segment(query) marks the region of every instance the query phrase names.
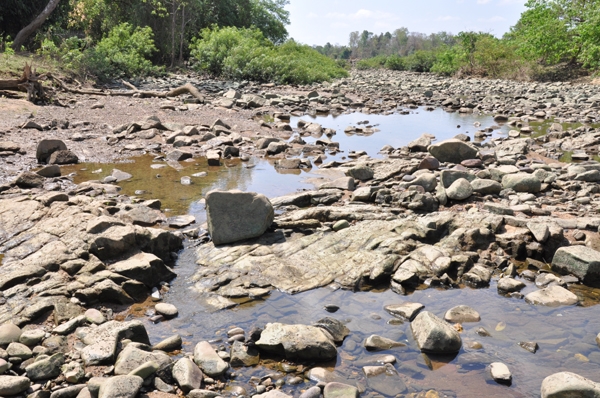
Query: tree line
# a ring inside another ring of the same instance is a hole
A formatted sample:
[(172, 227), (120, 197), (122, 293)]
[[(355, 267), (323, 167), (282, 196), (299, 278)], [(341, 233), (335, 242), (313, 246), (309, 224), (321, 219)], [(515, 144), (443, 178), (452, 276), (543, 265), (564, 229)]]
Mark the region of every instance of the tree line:
[(377, 34), (367, 31), (350, 33), (348, 45), (333, 45), (315, 46), (317, 51), (334, 59), (355, 60), (358, 69), (379, 68), (432, 72), (447, 75), (474, 75), (501, 78), (529, 79), (544, 78), (553, 70), (586, 70), (595, 74), (600, 68), (600, 0), (527, 0), (526, 10), (515, 25), (501, 39), (485, 32), (461, 32), (455, 35), (447, 32), (441, 32), (428, 35), (409, 31), (405, 27), (391, 32)]
[(377, 34), (367, 31), (350, 33), (347, 45), (304, 46), (288, 38), (289, 13), (285, 8), (289, 0), (1, 0), (0, 5), (0, 51), (9, 52), (27, 50), (57, 60), (68, 68), (85, 72), (92, 76), (107, 79), (125, 75), (140, 75), (158, 73), (166, 67), (187, 64), (214, 74), (216, 70), (230, 77), (293, 82), (306, 82), (343, 76), (351, 59), (358, 69), (381, 68), (427, 72), (458, 76), (482, 76), (496, 78), (531, 79), (543, 78), (552, 70), (583, 70), (597, 72), (600, 68), (600, 0), (527, 0), (525, 11), (515, 25), (501, 39), (485, 32), (471, 32), (422, 34), (403, 27), (391, 32)]

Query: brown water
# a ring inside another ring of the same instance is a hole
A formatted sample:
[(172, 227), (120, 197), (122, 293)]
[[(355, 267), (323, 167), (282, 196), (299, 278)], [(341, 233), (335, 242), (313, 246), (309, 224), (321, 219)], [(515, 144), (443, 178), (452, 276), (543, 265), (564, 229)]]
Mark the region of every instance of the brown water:
[[(392, 383), (366, 382), (362, 369), (364, 365), (375, 365), (373, 358), (381, 353), (369, 353), (363, 347), (363, 340), (373, 333), (405, 342), (408, 346), (383, 352), (393, 354), (398, 360), (395, 366), (409, 392), (434, 389), (450, 397), (538, 397), (541, 383), (546, 376), (559, 371), (571, 371), (600, 382), (600, 354), (595, 339), (600, 327), (599, 289), (576, 288), (572, 290), (586, 300), (585, 305), (553, 309), (528, 305), (522, 300), (503, 297), (497, 294), (495, 280), (488, 289), (418, 290), (408, 297), (399, 296), (385, 287), (362, 292), (353, 292), (324, 288), (292, 296), (276, 291), (266, 298), (240, 304), (236, 308), (212, 313), (202, 305), (203, 297), (191, 289), (193, 283), (191, 279), (197, 268), (193, 243), (188, 242), (175, 267), (178, 276), (163, 300), (178, 307), (180, 316), (167, 322), (152, 324), (144, 314), (146, 305), (134, 306), (131, 316), (143, 319), (153, 343), (174, 334), (181, 334), (185, 343), (184, 351), (191, 352), (198, 341), (224, 338), (228, 329), (238, 326), (247, 330), (255, 326), (263, 327), (270, 322), (297, 323), (307, 324), (327, 316), (342, 320), (351, 332), (340, 348), (335, 362), (320, 365), (332, 371), (341, 379), (360, 386), (368, 397), (394, 396)], [(116, 164), (81, 164), (63, 168), (63, 174), (75, 172), (75, 182), (104, 178), (116, 168), (134, 175), (132, 179), (121, 183), (124, 194), (160, 199), (168, 215), (190, 213), (195, 215), (199, 224), (205, 221), (204, 207), (200, 200), (209, 190), (217, 188), (255, 191), (274, 197), (313, 187), (308, 179), (321, 178), (316, 169), (281, 175), (269, 160), (253, 159), (248, 163), (231, 161), (220, 167), (209, 167), (204, 159), (181, 163), (181, 171), (145, 156), (128, 163)], [(457, 356), (450, 358), (430, 358), (420, 353), (412, 336), (409, 323), (399, 322), (383, 310), (384, 306), (405, 301), (420, 302), (430, 311), (441, 317), (451, 307), (463, 304), (473, 306), (481, 315), (481, 322), (463, 325), (463, 348)], [(249, 382), (251, 376), (262, 377), (270, 373), (274, 379), (289, 377), (303, 372), (286, 374), (277, 366), (281, 358), (271, 358), (252, 368), (234, 369), (238, 376), (229, 384), (243, 386), (251, 396), (255, 390)], [(509, 387), (496, 384), (489, 375), (488, 364), (497, 361), (506, 362), (513, 374), (513, 384)], [(393, 142), (389, 130), (383, 128), (373, 135), (381, 141), (371, 145), (378, 150), (383, 142), (399, 146), (413, 139), (407, 135), (397, 142)], [(306, 380), (300, 385), (283, 387), (283, 391), (295, 395), (316, 383)], [(536, 341), (540, 348), (535, 355), (517, 346), (522, 341)], [(181, 177), (205, 171), (208, 176), (194, 178), (190, 186), (180, 185)], [(341, 309), (333, 315), (323, 309), (325, 304), (337, 304)], [(474, 330), (483, 326), (492, 336), (480, 337)], [(462, 131), (446, 123), (445, 131), (454, 135)], [(342, 144), (342, 150), (365, 149), (362, 144), (353, 149), (348, 142)], [(357, 115), (359, 120), (371, 120), (375, 115)], [(532, 283), (527, 282), (525, 294), (536, 289)], [(481, 343), (482, 349), (469, 349), (475, 342)], [(164, 164), (159, 170), (150, 167), (155, 164)], [(401, 124), (395, 131), (406, 131)], [(411, 115), (401, 117), (411, 121)], [(438, 134), (438, 139), (449, 138)]]
[[(191, 213), (202, 217), (203, 206), (198, 202), (208, 191), (215, 189), (251, 191), (263, 193), (270, 197), (274, 197), (292, 193), (298, 190), (313, 188), (312, 184), (303, 181), (308, 178), (323, 178), (310, 170), (306, 171), (296, 170), (292, 173), (274, 168), (272, 160), (254, 158), (249, 162), (243, 163), (239, 159), (225, 160), (223, 166), (208, 166), (206, 158), (193, 159), (193, 162), (180, 162), (181, 170), (176, 169), (161, 161), (155, 161), (153, 156), (147, 155), (119, 164), (85, 163), (61, 167), (62, 175), (75, 173), (73, 178), (75, 183), (93, 180), (101, 180), (112, 173), (114, 168), (133, 175), (131, 179), (118, 183), (122, 188), (121, 193), (143, 199), (161, 199), (162, 208), (167, 215)], [(191, 185), (181, 185), (181, 178), (186, 176), (191, 178)], [(194, 174), (203, 172), (208, 173), (203, 177), (190, 177)], [(151, 166), (162, 166), (156, 170)]]

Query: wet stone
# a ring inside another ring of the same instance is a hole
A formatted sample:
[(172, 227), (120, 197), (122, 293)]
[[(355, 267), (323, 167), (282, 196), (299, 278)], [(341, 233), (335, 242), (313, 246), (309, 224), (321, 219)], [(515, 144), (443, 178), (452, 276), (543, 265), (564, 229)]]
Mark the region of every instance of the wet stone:
[(480, 317), (479, 313), (472, 308), (468, 306), (462, 305), (454, 307), (447, 311), (444, 317), (445, 320), (451, 323), (480, 322)]
[(188, 226), (196, 222), (196, 220), (194, 216), (190, 215), (183, 215), (179, 216), (169, 217), (167, 220), (169, 227), (174, 228), (183, 228)]
[(371, 351), (388, 350), (392, 348), (399, 347), (404, 347), (406, 344), (399, 342), (381, 336), (375, 335), (371, 335), (365, 340), (364, 345), (367, 350)]
[(537, 352), (538, 348), (539, 348), (537, 343), (535, 342), (519, 342), (518, 345), (522, 348), (534, 354)]
[(174, 305), (166, 303), (159, 303), (155, 305), (155, 308), (156, 312), (166, 317), (167, 318), (172, 318), (177, 316), (178, 314), (178, 310)]
[(231, 347), (230, 357), (231, 356), (230, 362), (231, 366), (235, 367), (240, 366), (248, 367), (256, 365), (260, 362), (260, 355), (257, 349), (253, 346), (247, 346), (240, 341), (234, 341)]
[(425, 306), (419, 303), (405, 302), (406, 303), (388, 305), (383, 308), (392, 315), (410, 321), (412, 321), (416, 316)]
[(355, 387), (350, 385), (337, 382), (332, 382), (327, 384), (323, 390), (323, 398), (359, 398), (359, 390)]
[(499, 362), (495, 362), (490, 365), (490, 370), (492, 378), (498, 383), (503, 384), (510, 384), (512, 381), (512, 375), (508, 367), (503, 363)]

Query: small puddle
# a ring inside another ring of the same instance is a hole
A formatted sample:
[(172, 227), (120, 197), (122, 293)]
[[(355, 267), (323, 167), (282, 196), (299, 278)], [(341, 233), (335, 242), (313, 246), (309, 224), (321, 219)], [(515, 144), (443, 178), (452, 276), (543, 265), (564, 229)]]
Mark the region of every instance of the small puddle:
[[(127, 162), (114, 164), (86, 163), (60, 167), (63, 175), (74, 173), (74, 182), (78, 184), (90, 180), (101, 180), (111, 174), (114, 168), (132, 174), (132, 178), (118, 184), (122, 189), (121, 193), (143, 199), (160, 199), (167, 215), (191, 214), (205, 218), (202, 214), (204, 206), (198, 202), (207, 192), (214, 189), (251, 191), (265, 194), (270, 198), (289, 194), (302, 189), (310, 189), (314, 186), (304, 181), (309, 178), (322, 178), (313, 172), (318, 170), (294, 170), (294, 173), (285, 173), (290, 170), (280, 170), (275, 168), (272, 160), (252, 158), (250, 162), (242, 162), (238, 159), (225, 160), (223, 166), (208, 166), (207, 158), (194, 158), (192, 162), (180, 162), (182, 169), (178, 170), (162, 162), (155, 162), (153, 156), (148, 155), (131, 159)], [(180, 179), (186, 175), (191, 178), (191, 185), (183, 185)], [(190, 177), (197, 173), (207, 173), (203, 177)]]
[[(381, 158), (385, 156), (378, 153), (384, 145), (390, 145), (395, 148), (404, 146), (426, 133), (434, 135), (438, 141), (452, 138), (461, 133), (469, 136), (475, 142), (474, 134), (476, 131), (495, 126), (491, 138), (506, 138), (512, 128), (507, 125), (500, 125), (494, 121), (492, 116), (473, 114), (461, 114), (457, 112), (447, 112), (439, 108), (428, 112), (423, 106), (405, 115), (396, 113), (389, 115), (354, 113), (337, 115), (292, 117), (289, 124), (295, 129), (300, 119), (321, 124), (325, 128), (331, 128), (337, 131), (330, 141), (340, 142), (340, 148), (343, 152), (334, 157), (328, 155), (328, 160), (338, 160), (345, 156), (351, 151), (366, 151), (368, 155), (374, 158)], [(371, 134), (365, 135), (343, 132), (348, 126), (359, 127), (370, 127), (379, 130)], [(312, 143), (321, 136), (302, 136), (305, 141)], [(475, 123), (481, 124), (476, 128)]]

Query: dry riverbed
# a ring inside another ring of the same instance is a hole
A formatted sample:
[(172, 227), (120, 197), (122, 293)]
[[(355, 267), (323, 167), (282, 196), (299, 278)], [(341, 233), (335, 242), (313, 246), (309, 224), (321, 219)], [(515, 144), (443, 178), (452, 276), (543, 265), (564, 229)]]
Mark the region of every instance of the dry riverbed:
[[(580, 332), (569, 334), (553, 323), (542, 333), (504, 333), (506, 322), (488, 323), (496, 316), (474, 298), (493, 290), (495, 305), (517, 306), (519, 313), (506, 316), (524, 322), (528, 317), (563, 316), (578, 326), (580, 318), (597, 319), (600, 278), (600, 164), (596, 160), (600, 142), (600, 91), (595, 85), (446, 79), (432, 75), (380, 71), (355, 73), (350, 78), (307, 88), (214, 81), (185, 76), (140, 81), (140, 89), (167, 90), (191, 81), (206, 97), (170, 99), (58, 94), (63, 106), (35, 106), (19, 100), (0, 99), (0, 372), (0, 395), (24, 397), (106, 397), (325, 396), (413, 397), (472, 396), (560, 396), (569, 392), (600, 394), (596, 321), (587, 322)], [(368, 121), (369, 115), (434, 115), (441, 110), (471, 123), (434, 137), (426, 133), (397, 145), (349, 150), (339, 137), (367, 137), (389, 133)], [(261, 305), (297, 293), (297, 304), (324, 291), (389, 291), (380, 310), (390, 320), (374, 329), (383, 315), (362, 313), (351, 294), (343, 300), (312, 301), (295, 323), (286, 322), (286, 304), (264, 314)], [(213, 312), (214, 319), (232, 315), (226, 330), (215, 330), (217, 338), (194, 338), (192, 308), (199, 306)], [(275, 180), (266, 197), (238, 193), (206, 199), (209, 211), (197, 210), (206, 187), (232, 189), (256, 185), (252, 178)], [(313, 116), (359, 113), (364, 120), (335, 131)], [(234, 314), (257, 305), (256, 320)], [(168, 336), (156, 325), (174, 325)], [(539, 357), (522, 362), (523, 352)], [(473, 290), (473, 296), (452, 293)], [(133, 161), (139, 169), (125, 167)]]

